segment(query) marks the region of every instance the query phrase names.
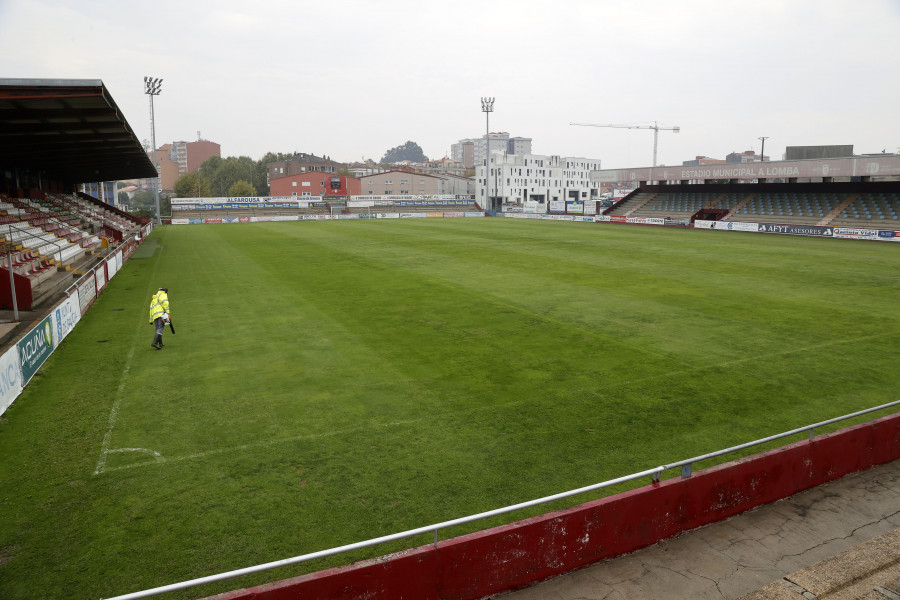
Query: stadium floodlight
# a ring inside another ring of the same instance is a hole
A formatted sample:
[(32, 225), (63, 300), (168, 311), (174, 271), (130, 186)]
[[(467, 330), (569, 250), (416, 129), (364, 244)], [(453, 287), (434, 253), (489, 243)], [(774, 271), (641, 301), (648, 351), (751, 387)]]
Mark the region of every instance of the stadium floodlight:
[(150, 103), (151, 140), (153, 148), (153, 164), (157, 174), (156, 181), (154, 185), (154, 193), (156, 217), (156, 221), (157, 225), (161, 225), (159, 197), (159, 189), (160, 185), (159, 170), (156, 154), (155, 127), (155, 120), (153, 99), (155, 95), (160, 95), (162, 79), (144, 76), (145, 90), (145, 94), (149, 95)]
[(481, 97), (482, 109), (486, 116), (485, 158), (485, 205), (483, 209), (488, 210), (489, 194), (489, 180), (488, 173), (489, 169), (490, 149), (489, 116), (492, 111), (495, 99), (494, 97)]

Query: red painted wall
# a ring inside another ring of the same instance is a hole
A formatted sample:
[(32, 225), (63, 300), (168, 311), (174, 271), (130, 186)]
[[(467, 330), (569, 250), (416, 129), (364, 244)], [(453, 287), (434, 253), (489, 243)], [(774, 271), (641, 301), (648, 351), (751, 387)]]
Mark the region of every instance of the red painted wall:
[[(19, 310), (29, 311), (32, 309), (33, 297), (31, 284), (31, 280), (24, 276), (20, 275), (14, 271), (13, 275), (16, 294), (16, 303), (15, 307)], [(9, 270), (4, 268), (0, 268), (0, 308), (11, 310), (13, 309), (12, 289), (10, 284), (9, 275)]]
[(564, 510), (441, 542), (437, 546), (424, 546), (386, 558), (376, 559), (214, 597), (218, 600), (294, 600), (305, 598), (449, 600), (471, 600), (522, 587), (601, 560), (633, 551), (688, 530), (715, 522), (860, 470), (900, 458), (900, 413), (820, 437), (701, 471), (686, 479), (676, 478)]
[[(306, 173), (275, 178), (270, 181), (270, 196), (291, 196), (296, 193), (299, 197), (305, 192), (315, 196), (338, 196), (361, 195), (361, 183), (359, 179), (354, 177), (340, 176), (335, 174), (316, 171), (311, 171)], [(341, 188), (333, 190), (330, 186), (332, 176), (340, 177)], [(310, 184), (307, 186), (303, 186), (304, 181)]]

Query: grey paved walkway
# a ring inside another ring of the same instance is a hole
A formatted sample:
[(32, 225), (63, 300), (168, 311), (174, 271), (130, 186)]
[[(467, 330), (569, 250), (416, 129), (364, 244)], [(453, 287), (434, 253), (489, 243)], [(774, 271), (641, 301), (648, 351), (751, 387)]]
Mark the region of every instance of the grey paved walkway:
[[(840, 571), (834, 560), (865, 561), (865, 552), (878, 553), (885, 540), (895, 540), (900, 538), (887, 536), (867, 549), (861, 544), (900, 527), (900, 461), (894, 461), (810, 490), (718, 523), (701, 528), (628, 555), (606, 561), (536, 585), (530, 588), (497, 596), (497, 600), (628, 600), (736, 599), (828, 559), (820, 569), (826, 569), (835, 577)], [(845, 577), (852, 577), (853, 568), (844, 568)], [(835, 556), (856, 547), (841, 558)]]

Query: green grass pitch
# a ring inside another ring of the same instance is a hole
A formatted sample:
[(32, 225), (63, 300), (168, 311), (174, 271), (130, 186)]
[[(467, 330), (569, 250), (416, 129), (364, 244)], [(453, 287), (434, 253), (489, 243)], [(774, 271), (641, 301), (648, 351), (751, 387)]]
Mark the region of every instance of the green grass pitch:
[[(165, 227), (153, 233), (0, 421), (0, 598), (14, 599), (107, 597), (307, 553), (451, 519), (621, 476), (898, 399), (900, 245), (721, 232), (544, 222), (497, 218), (306, 222)], [(167, 596), (175, 598), (212, 594), (430, 542), (428, 536)], [(166, 333), (164, 350), (154, 351), (147, 316), (150, 296), (158, 286), (168, 286), (177, 335)], [(590, 494), (542, 509), (507, 516), (506, 521), (595, 498)], [(496, 520), (443, 533), (441, 539), (501, 522)]]

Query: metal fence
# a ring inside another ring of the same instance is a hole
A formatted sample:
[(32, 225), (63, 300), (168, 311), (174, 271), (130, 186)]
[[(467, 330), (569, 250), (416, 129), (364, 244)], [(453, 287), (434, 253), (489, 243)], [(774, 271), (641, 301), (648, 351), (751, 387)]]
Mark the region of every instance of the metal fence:
[(660, 474), (667, 470), (680, 468), (682, 478), (691, 477), (693, 464), (795, 435), (809, 432), (810, 441), (814, 439), (815, 429), (899, 405), (899, 400), (870, 408), (717, 451), (672, 463), (591, 485), (480, 513), (346, 545), (231, 571), (114, 597), (106, 600), (130, 600), (149, 597), (291, 565), (335, 555), (428, 533), (433, 533), (434, 545), (438, 546), (438, 534), (440, 530), (497, 516), (639, 479), (650, 477), (654, 483), (660, 481)]

